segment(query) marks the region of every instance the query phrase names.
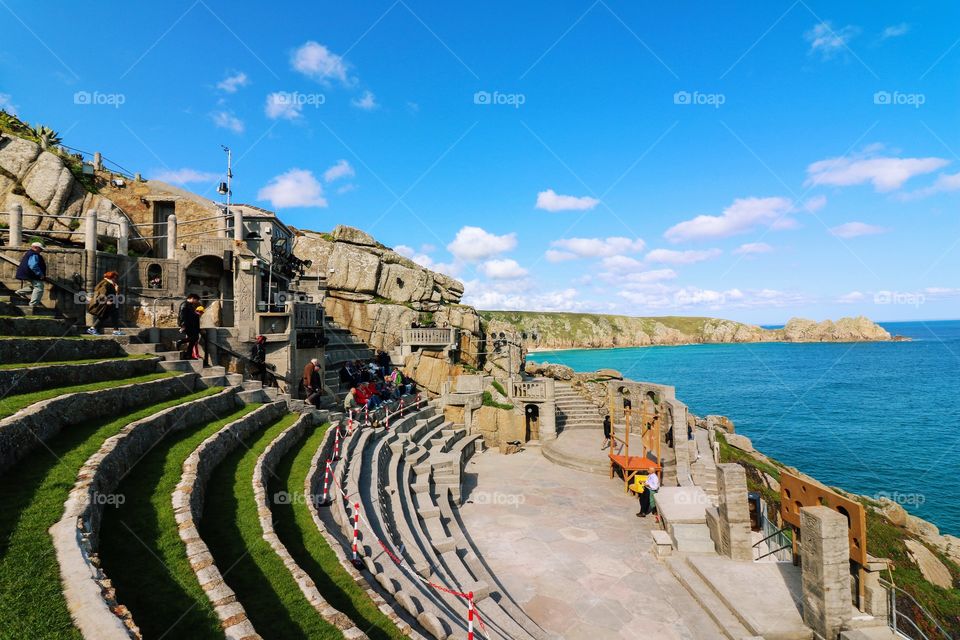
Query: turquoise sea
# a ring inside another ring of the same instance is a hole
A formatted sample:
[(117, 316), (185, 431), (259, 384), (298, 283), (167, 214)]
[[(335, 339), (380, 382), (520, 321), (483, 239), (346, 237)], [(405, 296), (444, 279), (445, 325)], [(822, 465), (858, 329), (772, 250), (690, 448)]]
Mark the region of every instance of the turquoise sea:
[(583, 372), (613, 367), (629, 378), (676, 386), (677, 395), (696, 415), (721, 414), (732, 418), (737, 432), (748, 436), (759, 450), (828, 484), (866, 495), (885, 495), (900, 502), (908, 511), (939, 525), (942, 533), (960, 534), (960, 321), (879, 323), (892, 333), (912, 338), (911, 342), (786, 344), (780, 343), (704, 345), (540, 352), (528, 355), (529, 361), (561, 363)]

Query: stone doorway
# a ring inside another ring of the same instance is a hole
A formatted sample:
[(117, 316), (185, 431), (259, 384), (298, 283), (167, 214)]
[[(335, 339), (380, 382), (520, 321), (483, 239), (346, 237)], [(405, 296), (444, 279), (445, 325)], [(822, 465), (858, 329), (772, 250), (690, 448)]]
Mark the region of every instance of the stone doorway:
[(540, 441), (540, 407), (536, 404), (527, 404), (525, 407), (525, 441)]

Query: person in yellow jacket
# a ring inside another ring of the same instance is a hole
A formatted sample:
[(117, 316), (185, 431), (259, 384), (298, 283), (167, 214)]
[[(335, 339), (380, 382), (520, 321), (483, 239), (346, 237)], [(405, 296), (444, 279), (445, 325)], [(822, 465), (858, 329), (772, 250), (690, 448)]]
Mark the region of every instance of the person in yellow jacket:
[[(636, 515), (639, 517), (645, 517), (656, 510), (655, 503), (655, 496), (660, 487), (659, 477), (655, 471), (645, 476), (637, 475), (634, 480), (634, 484), (639, 490), (640, 511)], [(643, 479), (638, 482), (641, 477)]]

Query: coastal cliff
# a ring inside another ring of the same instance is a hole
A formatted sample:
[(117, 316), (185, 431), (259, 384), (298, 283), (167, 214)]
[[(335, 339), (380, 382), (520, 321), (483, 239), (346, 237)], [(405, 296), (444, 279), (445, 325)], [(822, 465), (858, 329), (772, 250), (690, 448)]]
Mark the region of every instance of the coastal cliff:
[(887, 341), (893, 339), (889, 332), (865, 317), (843, 318), (836, 321), (827, 320), (820, 322), (794, 317), (782, 329), (765, 329), (761, 327), (718, 318), (673, 316), (653, 317), (634, 317), (596, 314), (500, 311), (481, 311), (480, 315), (488, 324), (488, 331), (514, 331), (538, 334), (536, 349), (601, 348), (691, 344), (777, 342), (842, 342)]

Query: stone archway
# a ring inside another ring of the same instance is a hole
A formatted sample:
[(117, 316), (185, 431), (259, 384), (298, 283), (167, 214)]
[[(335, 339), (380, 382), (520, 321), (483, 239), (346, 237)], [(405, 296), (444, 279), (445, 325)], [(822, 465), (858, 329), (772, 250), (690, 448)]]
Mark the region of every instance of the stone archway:
[(211, 313), (211, 317), (221, 316), (214, 324), (221, 326), (232, 326), (232, 314), (225, 313), (232, 305), (224, 303), (233, 298), (233, 286), (231, 274), (226, 270), (223, 257), (218, 255), (202, 255), (193, 259), (184, 271), (182, 292), (184, 296), (193, 293), (199, 295), (204, 306), (215, 305), (216, 313)]

